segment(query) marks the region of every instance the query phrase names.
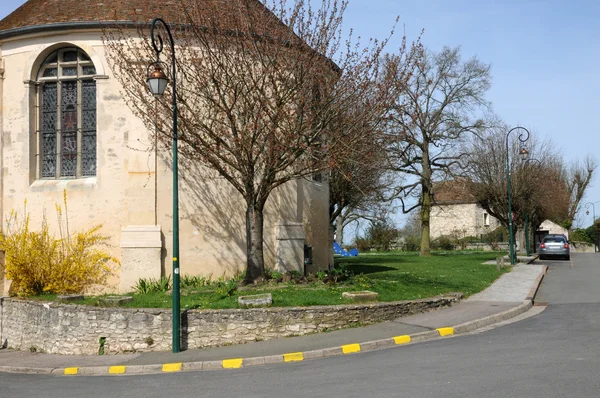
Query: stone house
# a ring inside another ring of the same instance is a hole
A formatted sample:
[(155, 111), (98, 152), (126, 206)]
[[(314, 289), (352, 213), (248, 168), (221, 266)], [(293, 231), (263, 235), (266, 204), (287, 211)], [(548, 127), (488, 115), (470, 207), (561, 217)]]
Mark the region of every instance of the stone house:
[[(434, 196), (435, 202), (432, 207), (430, 219), (430, 231), (432, 240), (441, 236), (449, 236), (460, 238), (469, 236), (479, 238), (501, 226), (500, 222), (479, 205), (465, 182), (458, 180), (440, 182), (434, 185)], [(564, 234), (568, 237), (568, 230), (549, 220), (544, 220), (536, 230), (532, 232), (534, 238), (531, 247), (534, 252), (544, 236), (548, 234)], [(522, 228), (517, 230), (516, 237), (517, 247), (525, 248), (525, 233)]]
[[(174, 1), (142, 0), (60, 0), (29, 0), (0, 22), (0, 132), (1, 136), (0, 215), (2, 223), (13, 208), (20, 212), (26, 199), (32, 226), (40, 225), (44, 212), (55, 230), (54, 205), (62, 203), (64, 190), (68, 199), (68, 220), (71, 231), (87, 229), (101, 223), (101, 232), (110, 237), (110, 251), (121, 263), (120, 275), (111, 283), (110, 290), (126, 292), (141, 278), (168, 276), (171, 272), (172, 244), (172, 173), (170, 159), (153, 146), (150, 133), (128, 108), (120, 93), (122, 88), (107, 65), (101, 31), (107, 26), (134, 27), (137, 23), (148, 24), (157, 16), (169, 22), (181, 19)], [(244, 268), (246, 259), (245, 224), (245, 204), (240, 194), (214, 172), (204, 169), (191, 171), (180, 167), (180, 261), (182, 274), (213, 276), (230, 275)], [(313, 247), (309, 272), (333, 264), (332, 237), (328, 223), (328, 181), (295, 180), (284, 185), (272, 193), (265, 209), (264, 252), (266, 266), (280, 270), (305, 270), (305, 246)]]
[(441, 236), (452, 236), (460, 238), (469, 236), (474, 237), (479, 237), (492, 231), (501, 225), (498, 220), (489, 214), (477, 202), (475, 198), (468, 188), (465, 182), (459, 181), (444, 181), (434, 185), (434, 204), (432, 207), (430, 217), (430, 232), (432, 240)]

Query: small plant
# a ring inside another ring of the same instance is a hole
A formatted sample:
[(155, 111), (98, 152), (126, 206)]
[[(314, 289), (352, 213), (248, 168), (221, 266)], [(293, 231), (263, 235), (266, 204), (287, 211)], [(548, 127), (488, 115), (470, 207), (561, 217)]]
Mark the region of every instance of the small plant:
[(151, 283), (149, 279), (139, 278), (134, 288), (134, 291), (139, 294), (147, 294), (151, 292)]
[(352, 283), (362, 289), (367, 289), (372, 288), (374, 284), (372, 280), (363, 274), (359, 274), (361, 275), (356, 275), (351, 278)]
[(99, 346), (98, 355), (104, 355), (105, 351), (106, 337), (100, 337), (99, 340)]
[(215, 282), (215, 290), (218, 295), (222, 297), (229, 297), (233, 295), (237, 290), (238, 286), (237, 281), (232, 279), (226, 280), (223, 278), (221, 278)]
[(160, 279), (148, 278), (149, 279), (140, 278), (134, 287), (134, 291), (139, 294), (160, 293), (160, 292), (165, 293), (171, 289), (171, 276), (161, 277)]
[(30, 352), (33, 353), (34, 353), (38, 352), (38, 348), (35, 346), (30, 346), (29, 349)]
[(13, 209), (6, 220), (6, 227), (0, 235), (0, 248), (5, 251), (5, 265), (6, 277), (12, 280), (11, 295), (28, 296), (45, 293), (68, 294), (80, 293), (97, 285), (105, 284), (108, 278), (113, 272), (118, 261), (107, 252), (97, 247), (105, 244), (109, 238), (99, 233), (100, 224), (84, 232), (69, 233), (66, 191), (63, 195), (64, 211), (60, 205), (56, 206), (60, 237), (54, 237), (50, 232), (50, 227), (44, 214), (43, 216), (40, 231), (32, 231), (30, 227), (30, 215), (27, 210), (26, 200), (22, 217)]
[(206, 287), (209, 283), (209, 279), (205, 277), (199, 276), (183, 275), (181, 278), (180, 282), (180, 286), (183, 288), (189, 287), (194, 288), (199, 288)]
[(283, 275), (281, 272), (274, 270), (270, 268), (266, 268), (265, 271), (265, 279), (267, 280), (271, 280), (280, 281), (283, 279)]
[(153, 345), (154, 343), (153, 337), (149, 336), (145, 339), (145, 343), (149, 346)]

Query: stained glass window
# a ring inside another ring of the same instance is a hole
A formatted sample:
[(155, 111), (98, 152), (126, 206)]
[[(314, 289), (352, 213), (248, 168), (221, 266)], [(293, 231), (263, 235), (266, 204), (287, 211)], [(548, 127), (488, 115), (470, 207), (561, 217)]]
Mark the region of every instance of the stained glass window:
[(96, 175), (96, 84), (93, 78), (96, 70), (89, 56), (78, 48), (65, 48), (54, 52), (47, 57), (40, 70), (38, 79), (40, 83), (40, 121), (39, 138), (40, 142), (39, 167), (41, 178), (74, 178)]

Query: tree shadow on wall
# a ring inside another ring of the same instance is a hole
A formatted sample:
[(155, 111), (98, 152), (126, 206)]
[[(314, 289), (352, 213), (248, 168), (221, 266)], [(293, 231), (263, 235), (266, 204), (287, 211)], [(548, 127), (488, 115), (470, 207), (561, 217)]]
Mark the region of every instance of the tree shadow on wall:
[[(246, 269), (246, 227), (245, 220), (246, 204), (240, 193), (234, 189), (232, 185), (214, 171), (198, 165), (183, 158), (180, 162), (180, 178), (179, 182), (180, 196), (180, 222), (189, 221), (197, 231), (196, 238), (187, 241), (187, 244), (193, 243), (197, 237), (198, 243), (184, 250), (189, 251), (198, 251), (197, 257), (198, 267), (202, 267), (203, 259), (209, 260), (211, 256), (219, 265), (219, 276), (223, 273), (232, 274)], [(205, 256), (203, 247), (210, 247), (210, 253)], [(266, 253), (269, 248), (265, 245), (265, 259), (270, 253)]]

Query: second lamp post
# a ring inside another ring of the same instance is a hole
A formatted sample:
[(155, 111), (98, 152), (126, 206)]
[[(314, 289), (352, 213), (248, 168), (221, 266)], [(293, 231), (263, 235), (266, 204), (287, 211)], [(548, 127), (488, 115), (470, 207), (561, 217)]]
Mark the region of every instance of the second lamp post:
[[(516, 261), (514, 240), (513, 233), (513, 219), (511, 197), (511, 182), (510, 178), (511, 174), (510, 167), (509, 144), (509, 137), (512, 132), (518, 130), (522, 130), (518, 137), (518, 138), (521, 143), (525, 143), (529, 139), (530, 133), (525, 127), (515, 127), (510, 129), (506, 135), (506, 161), (507, 183), (508, 209), (509, 240), (509, 252), (511, 265), (514, 265)], [(524, 146), (520, 149), (519, 155), (524, 159), (528, 156), (528, 152)]]

